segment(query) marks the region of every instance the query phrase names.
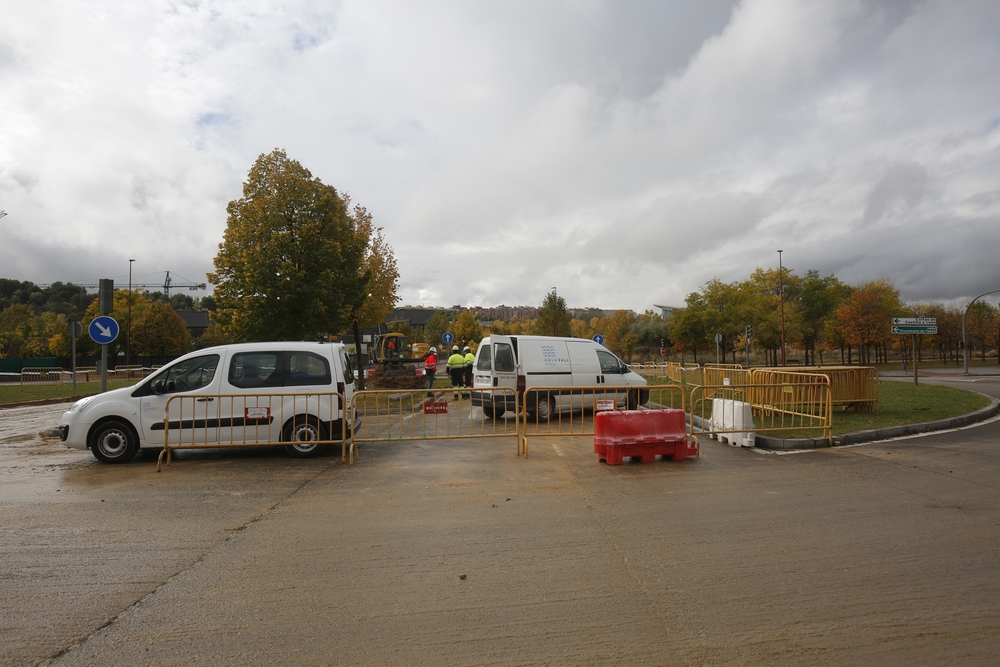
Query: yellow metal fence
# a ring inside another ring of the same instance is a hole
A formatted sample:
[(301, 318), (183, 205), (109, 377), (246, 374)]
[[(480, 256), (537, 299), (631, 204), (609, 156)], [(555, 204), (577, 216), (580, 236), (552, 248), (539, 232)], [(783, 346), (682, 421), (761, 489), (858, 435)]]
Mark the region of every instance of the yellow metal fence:
[[(354, 436), (354, 442), (399, 441), (517, 436), (518, 423), (516, 416), (520, 409), (517, 392), (510, 388), (483, 388), (454, 392), (450, 388), (446, 390), (367, 390), (355, 392), (351, 400), (352, 408), (363, 418), (363, 426)], [(484, 403), (489, 406), (484, 412)]]
[[(766, 371), (759, 372), (754, 368), (753, 384), (708, 385), (692, 387), (690, 396), (692, 434), (702, 433), (711, 435), (748, 432), (782, 435), (797, 435), (817, 432), (832, 441), (832, 393), (829, 379), (823, 374)], [(749, 424), (741, 420), (738, 403), (749, 405), (752, 413), (752, 420)], [(727, 414), (722, 417), (712, 412), (724, 405)]]
[(793, 372), (786, 368), (753, 369), (764, 371), (819, 373), (830, 378), (833, 404), (845, 410), (850, 409), (856, 412), (878, 412), (880, 382), (878, 370), (874, 367), (852, 366), (824, 366), (822, 367), (796, 367)]
[[(348, 420), (343, 418), (346, 403), (342, 394), (335, 392), (298, 392), (277, 394), (179, 394), (171, 396), (166, 400), (161, 428), (154, 425), (151, 431), (162, 431), (164, 448), (159, 457), (157, 471), (165, 460), (170, 466), (172, 450), (181, 449), (285, 445), (293, 455), (314, 456), (329, 444), (342, 443), (342, 460), (348, 459)], [(351, 462), (355, 453), (351, 442)]]
[(60, 367), (30, 367), (26, 368), (22, 368), (20, 375), (20, 385), (22, 388), (26, 386), (60, 385), (64, 383), (64, 370)]
[(593, 436), (595, 432), (594, 414), (603, 411), (634, 409), (640, 406), (645, 409), (685, 408), (685, 398), (683, 388), (675, 385), (659, 385), (636, 387), (610, 387), (605, 384), (585, 387), (534, 387), (526, 390), (523, 399), (524, 410), (518, 443), (518, 452), (528, 458), (529, 454), (528, 440), (532, 437)]

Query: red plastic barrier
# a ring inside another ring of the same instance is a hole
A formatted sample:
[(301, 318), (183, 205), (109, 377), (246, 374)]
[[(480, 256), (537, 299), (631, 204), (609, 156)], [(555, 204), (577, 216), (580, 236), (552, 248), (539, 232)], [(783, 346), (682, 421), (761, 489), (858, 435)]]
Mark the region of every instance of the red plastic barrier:
[(632, 461), (640, 460), (644, 463), (653, 462), (658, 454), (662, 457), (670, 456), (676, 461), (682, 461), (688, 456), (698, 456), (698, 446), (695, 440), (689, 442), (686, 432), (685, 411), (678, 409), (663, 410), (598, 412), (595, 417), (595, 434), (594, 449), (600, 461), (604, 461), (611, 465), (621, 465), (623, 458), (628, 456)]

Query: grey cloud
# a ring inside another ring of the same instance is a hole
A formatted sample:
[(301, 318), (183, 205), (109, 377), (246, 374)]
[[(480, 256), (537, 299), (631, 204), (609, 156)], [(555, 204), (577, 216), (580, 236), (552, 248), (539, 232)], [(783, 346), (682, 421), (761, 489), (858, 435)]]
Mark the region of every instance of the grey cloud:
[(876, 183), (868, 195), (862, 219), (867, 223), (874, 223), (893, 213), (897, 206), (902, 207), (902, 212), (915, 206), (923, 197), (928, 186), (929, 178), (926, 168), (914, 163), (892, 164), (886, 170), (880, 181)]
[[(1000, 4), (977, 1), (803, 3), (782, 0), (548, 3), (519, 0), (508, 3), (370, 1), (206, 4), (138, 5), (98, 23), (88, 11), (42, 1), (21, 4), (4, 17), (21, 41), (11, 41), (0, 27), (0, 44), (30, 45), (24, 62), (2, 70), (0, 95), (4, 100), (2, 206), (20, 227), (0, 253), (2, 264), (39, 283), (96, 276), (134, 254), (195, 279), (209, 270), (225, 225), (225, 203), (240, 196), (240, 183), (256, 156), (277, 146), (374, 213), (400, 261), (403, 301), (428, 305), (538, 303), (553, 284), (573, 304), (642, 309), (661, 302), (678, 304), (707, 279), (738, 280), (776, 260), (774, 249), (783, 247), (788, 265), (861, 281), (887, 274), (912, 299), (960, 295), (998, 277), (989, 268), (1000, 204), (996, 183), (999, 97), (992, 54), (1000, 27)], [(55, 262), (32, 261), (48, 248)]]

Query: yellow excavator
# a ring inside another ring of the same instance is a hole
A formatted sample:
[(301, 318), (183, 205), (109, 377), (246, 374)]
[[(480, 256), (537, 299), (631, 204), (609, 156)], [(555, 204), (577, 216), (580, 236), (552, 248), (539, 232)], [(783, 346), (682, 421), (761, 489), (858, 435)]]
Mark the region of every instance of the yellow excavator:
[(408, 337), (401, 333), (389, 333), (376, 335), (371, 354), (374, 365), (383, 368), (388, 375), (407, 376), (414, 375), (418, 365), (422, 364), (428, 348), (426, 344), (413, 344)]

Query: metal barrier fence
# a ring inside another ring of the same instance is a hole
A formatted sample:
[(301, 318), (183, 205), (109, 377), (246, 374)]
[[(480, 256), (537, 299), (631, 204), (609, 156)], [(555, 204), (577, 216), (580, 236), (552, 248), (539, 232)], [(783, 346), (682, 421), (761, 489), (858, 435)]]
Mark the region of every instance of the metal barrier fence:
[(353, 442), (399, 441), (517, 436), (520, 404), (516, 390), (510, 388), (487, 388), (459, 391), (458, 396), (451, 390), (403, 390), (391, 389), (355, 391), (351, 401), (352, 410), (363, 416), (363, 426), (359, 433), (354, 434)]
[(100, 373), (99, 375), (96, 365), (91, 367), (77, 367), (75, 373), (77, 382), (95, 382), (100, 380)]
[(601, 411), (632, 409), (642, 407), (646, 409), (685, 408), (684, 388), (674, 385), (653, 385), (638, 387), (610, 387), (606, 385), (580, 387), (533, 387), (526, 390), (522, 401), (524, 409), (518, 442), (518, 456), (522, 453), (528, 458), (528, 437), (591, 436), (595, 435), (594, 414)]
[(36, 386), (61, 385), (65, 382), (63, 376), (64, 370), (60, 367), (28, 367), (22, 369), (20, 375), (20, 385), (22, 388), (26, 386)]
[[(745, 432), (784, 433), (807, 430), (821, 430), (823, 437), (832, 440), (832, 394), (829, 380), (825, 375), (787, 372), (765, 371), (758, 375), (755, 371), (753, 384), (742, 384), (694, 386), (691, 390), (691, 433), (712, 435)], [(752, 410), (753, 424), (733, 423), (731, 427), (720, 419), (712, 420), (713, 402), (720, 399), (749, 404)]]
[[(154, 424), (146, 435), (150, 442), (156, 440), (156, 431), (162, 431), (164, 449), (160, 454), (157, 467), (158, 472), (164, 459), (170, 465), (172, 451), (176, 449), (215, 448), (257, 446), (285, 446), (291, 454), (301, 457), (318, 455), (327, 445), (341, 443), (343, 461), (348, 459), (348, 426), (342, 409), (346, 402), (343, 395), (337, 392), (297, 392), (278, 394), (179, 394), (171, 396), (166, 400), (162, 425)], [(355, 454), (355, 446), (350, 442), (351, 463)]]
[(751, 371), (743, 368), (743, 366), (738, 364), (706, 364), (703, 369), (702, 374), (703, 385), (712, 386), (746, 385), (752, 383), (751, 375)]
[[(855, 412), (877, 412), (879, 399), (879, 374), (877, 368), (858, 366), (826, 366), (820, 367), (796, 367), (794, 372), (815, 373), (826, 375), (830, 380), (834, 406), (842, 406), (843, 410), (851, 409)], [(753, 369), (755, 370), (778, 371), (791, 372), (786, 368)]]
[(136, 379), (142, 379), (145, 375), (143, 366), (139, 365), (121, 365), (115, 367), (113, 372), (114, 374), (113, 380), (120, 381)]
[(664, 364), (635, 364), (629, 367), (641, 375), (648, 377), (668, 379), (679, 384), (701, 384), (704, 379), (703, 369), (698, 365), (685, 365), (675, 362), (668, 362)]
[(658, 378), (667, 377), (668, 363), (646, 362), (641, 362), (628, 365), (632, 371), (644, 376)]

